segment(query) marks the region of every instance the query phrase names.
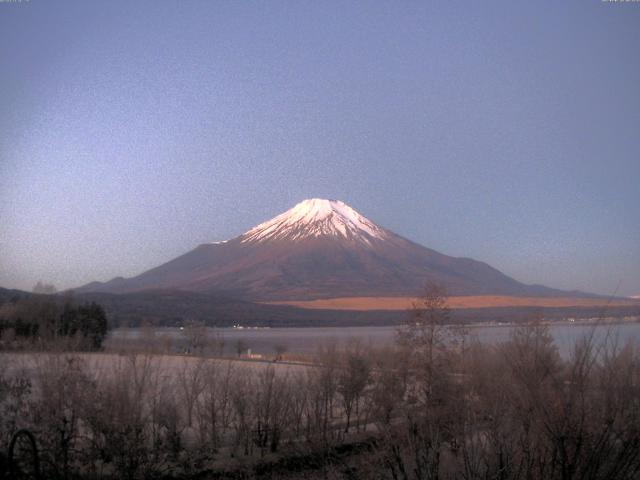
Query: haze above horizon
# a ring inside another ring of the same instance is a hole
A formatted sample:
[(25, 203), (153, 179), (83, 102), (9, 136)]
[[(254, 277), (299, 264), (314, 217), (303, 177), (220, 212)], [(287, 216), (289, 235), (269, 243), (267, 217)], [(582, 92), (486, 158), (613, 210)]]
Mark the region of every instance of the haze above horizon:
[(0, 4), (0, 287), (29, 289), (40, 279), (63, 289), (118, 276), (130, 277), (205, 243), (230, 239), (314, 196), (341, 200), (380, 226), (442, 253), (484, 261), (522, 282), (608, 294), (640, 294), (640, 89), (640, 4), (579, 1), (405, 4), (151, 2), (30, 2)]

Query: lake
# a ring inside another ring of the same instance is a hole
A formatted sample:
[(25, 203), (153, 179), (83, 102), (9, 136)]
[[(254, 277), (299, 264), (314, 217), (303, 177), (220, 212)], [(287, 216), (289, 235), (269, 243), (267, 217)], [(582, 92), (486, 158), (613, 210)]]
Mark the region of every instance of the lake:
[[(343, 345), (351, 339), (357, 339), (363, 343), (375, 346), (381, 346), (394, 342), (397, 326), (376, 326), (374, 327), (316, 327), (294, 328), (206, 328), (208, 339), (223, 339), (225, 353), (234, 354), (238, 343), (242, 342), (252, 353), (263, 354), (273, 354), (277, 346), (283, 346), (289, 353), (312, 354), (320, 346), (332, 343)], [(626, 322), (599, 326), (580, 324), (566, 324), (550, 325), (550, 331), (563, 357), (569, 354), (575, 341), (595, 330), (597, 338), (603, 338), (608, 334), (623, 344), (629, 341), (640, 343), (640, 322)], [(107, 345), (115, 345), (120, 342), (138, 341), (150, 336), (158, 342), (170, 342), (176, 349), (187, 341), (185, 331), (175, 328), (134, 329), (116, 329), (109, 334)], [(473, 326), (468, 328), (470, 337), (484, 343), (499, 343), (508, 340), (515, 326), (492, 325), (490, 326)]]

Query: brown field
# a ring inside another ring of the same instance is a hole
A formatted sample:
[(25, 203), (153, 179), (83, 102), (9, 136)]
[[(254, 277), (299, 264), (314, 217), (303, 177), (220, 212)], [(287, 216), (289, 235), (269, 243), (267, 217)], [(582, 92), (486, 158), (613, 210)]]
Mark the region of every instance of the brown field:
[(89, 352), (4, 352), (0, 352), (0, 373), (20, 371), (33, 373), (43, 370), (47, 364), (55, 364), (56, 360), (73, 358), (81, 361), (88, 371), (95, 374), (114, 373), (122, 370), (136, 362), (150, 366), (163, 373), (165, 379), (177, 378), (186, 371), (202, 364), (221, 369), (231, 368), (236, 372), (248, 373), (256, 375), (269, 367), (274, 368), (281, 374), (290, 374), (303, 371), (308, 368), (307, 364), (285, 362), (277, 362), (267, 359), (250, 359), (245, 356), (241, 359), (233, 358), (211, 358), (195, 356), (142, 353), (129, 353), (125, 354)]
[[(594, 298), (559, 297), (527, 297), (497, 296), (450, 296), (448, 302), (449, 307), (454, 309), (471, 308), (516, 307), (580, 307), (640, 305), (640, 301), (629, 299), (617, 299), (610, 301), (606, 299)], [(270, 304), (287, 305), (310, 309), (325, 309), (366, 311), (373, 310), (404, 310), (410, 308), (417, 299), (410, 297), (346, 297), (303, 301), (283, 301), (265, 302)]]

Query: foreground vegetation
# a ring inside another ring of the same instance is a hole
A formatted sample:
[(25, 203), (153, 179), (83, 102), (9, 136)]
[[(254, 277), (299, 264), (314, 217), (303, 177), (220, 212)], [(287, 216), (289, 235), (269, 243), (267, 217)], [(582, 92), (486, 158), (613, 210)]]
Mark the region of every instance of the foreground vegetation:
[(300, 366), (176, 356), (51, 353), (3, 355), (0, 365), (0, 452), (6, 452), (12, 433), (23, 427), (33, 432), (39, 445), (41, 469), (45, 478), (266, 478), (425, 479), (446, 478), (481, 479), (632, 479), (640, 477), (640, 355), (635, 345), (618, 345), (611, 335), (596, 344), (592, 335), (577, 342), (569, 359), (561, 358), (546, 327), (532, 324), (515, 330), (509, 341), (496, 347), (470, 343), (464, 331), (447, 325), (447, 310), (438, 291), (426, 295), (392, 347), (375, 350), (353, 342), (340, 350), (330, 346), (320, 350), (313, 365)]

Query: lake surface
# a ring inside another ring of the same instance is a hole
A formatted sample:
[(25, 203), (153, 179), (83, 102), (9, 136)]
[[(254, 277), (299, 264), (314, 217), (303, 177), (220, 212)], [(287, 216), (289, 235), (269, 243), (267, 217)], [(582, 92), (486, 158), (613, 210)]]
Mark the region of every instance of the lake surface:
[[(223, 340), (225, 353), (235, 353), (239, 341), (253, 353), (266, 354), (273, 354), (278, 346), (283, 346), (289, 353), (312, 354), (321, 346), (333, 343), (343, 345), (352, 339), (357, 339), (362, 343), (374, 346), (381, 346), (394, 342), (398, 326), (379, 326), (375, 327), (322, 327), (245, 329), (223, 328), (206, 328), (208, 341)], [(550, 325), (550, 331), (562, 356), (568, 356), (576, 341), (595, 330), (596, 337), (601, 339), (608, 335), (622, 344), (632, 341), (640, 344), (640, 322), (629, 322), (616, 324), (607, 324), (599, 326), (576, 324)], [(117, 342), (138, 341), (151, 337), (157, 342), (171, 344), (174, 349), (180, 349), (186, 342), (186, 332), (177, 328), (155, 328), (153, 329), (116, 329), (110, 333), (108, 343), (116, 346)], [(507, 341), (515, 326), (473, 326), (468, 328), (470, 337), (484, 343), (498, 343)]]

